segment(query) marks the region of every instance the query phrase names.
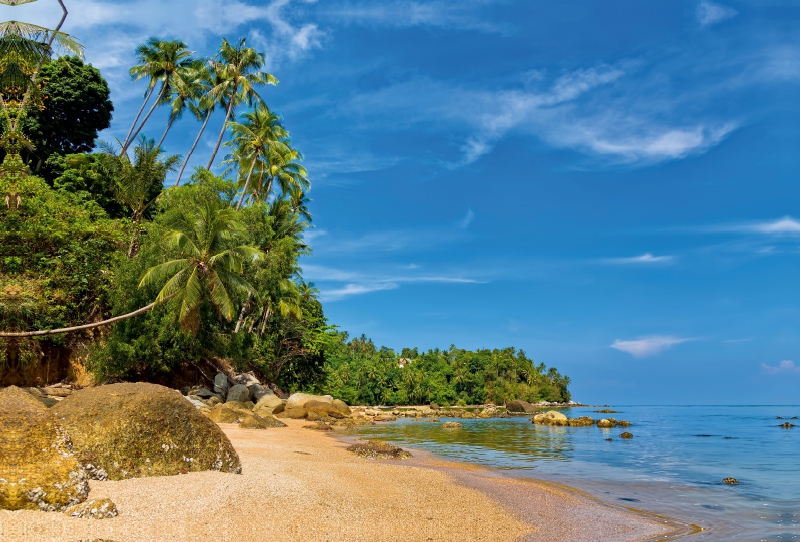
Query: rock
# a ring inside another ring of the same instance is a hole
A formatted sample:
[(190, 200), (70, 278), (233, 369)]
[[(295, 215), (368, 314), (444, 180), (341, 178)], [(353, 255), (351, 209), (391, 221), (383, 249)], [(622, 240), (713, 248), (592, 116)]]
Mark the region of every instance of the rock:
[(283, 412), (284, 411), (286, 407), (285, 406), (286, 404), (282, 399), (281, 404), (277, 405), (273, 408), (272, 412), (273, 416)]
[(230, 387), (228, 377), (223, 373), (217, 373), (214, 379), (214, 391), (219, 394), (226, 396), (227, 392)]
[(265, 387), (260, 384), (254, 384), (248, 386), (250, 393), (250, 400), (257, 402), (264, 397), (269, 396), (276, 397), (274, 393), (271, 389)]
[(96, 519), (102, 519), (115, 517), (119, 514), (116, 505), (110, 499), (102, 498), (100, 499), (92, 499), (83, 503), (72, 506), (64, 511), (65, 514), (72, 517)]
[(465, 411), (461, 416), (461, 418), (466, 419), (472, 419), (476, 418), (476, 415), (474, 413)]
[(568, 418), (563, 414), (557, 411), (552, 410), (545, 413), (536, 414), (532, 419), (532, 423), (539, 425), (545, 425), (564, 426), (568, 425)]
[(195, 395), (203, 399), (209, 399), (215, 396), (213, 392), (204, 387), (203, 387), (196, 390), (192, 390), (190, 394)]
[(625, 420), (620, 420), (617, 424), (618, 426), (627, 427), (631, 425), (631, 423)]
[(44, 395), (52, 397), (67, 397), (73, 393), (73, 390), (69, 388), (59, 387), (46, 387), (41, 389), (41, 391)]
[(0, 509), (15, 510), (27, 509), (32, 510), (59, 511), (84, 501), (88, 497), (89, 487), (86, 472), (74, 456), (70, 438), (54, 413), (28, 392), (13, 386), (0, 390)]
[(302, 419), (307, 417), (308, 412), (305, 408), (299, 407), (293, 408), (286, 408), (277, 414), (277, 417), (281, 418), (298, 419)]
[(447, 429), (459, 429), (463, 427), (462, 423), (457, 422), (449, 421), (442, 424), (442, 428)]
[[(351, 416), (351, 410), (349, 406), (343, 401), (338, 399), (334, 399), (331, 404), (333, 406), (344, 416)], [(397, 414), (392, 413), (395, 415)]]
[(286, 425), (270, 415), (264, 417), (251, 414), (244, 417), (239, 424), (239, 428), (252, 429), (264, 429), (278, 427), (286, 427)]
[(727, 477), (722, 480), (723, 483), (730, 485), (737, 485), (741, 483), (736, 479), (731, 477)]
[(243, 373), (234, 377), (233, 381), (237, 384), (242, 385), (248, 387), (256, 385), (260, 385), (259, 380), (251, 373)]
[(211, 396), (206, 402), (207, 406), (213, 407), (223, 402), (219, 396), (215, 395)]
[(51, 397), (43, 396), (38, 396), (34, 398), (41, 403), (46, 407), (49, 408), (58, 404), (59, 400)]
[(250, 400), (244, 402), (236, 401), (229, 401), (223, 404), (229, 407), (240, 410), (248, 411), (252, 411), (255, 406)]
[(479, 418), (491, 418), (495, 417), (498, 413), (498, 411), (493, 407), (488, 407), (484, 409), (476, 416)]
[(436, 411), (440, 410), (440, 406), (438, 404), (432, 403), (429, 405), (429, 409), (435, 411)]
[(328, 403), (332, 403), (332, 399), (328, 397), (301, 393), (293, 393), (288, 399), (286, 405), (286, 409), (298, 408), (299, 407), (304, 407), (307, 402), (314, 400)]
[(609, 438), (604, 439), (609, 442), (613, 441), (613, 439), (609, 437)]
[(568, 420), (568, 426), (576, 426), (581, 427), (594, 425), (595, 421), (593, 418), (586, 416), (581, 416), (581, 417)]
[(611, 428), (615, 427), (616, 423), (610, 419), (604, 419), (606, 418), (599, 420), (597, 423), (597, 427), (602, 428)]
[(412, 458), (411, 454), (401, 448), (379, 440), (369, 440), (365, 442), (354, 444), (348, 447), (347, 450), (352, 452), (359, 456), (370, 459), (401, 459)]
[(796, 425), (789, 422), (784, 422), (784, 423), (779, 425), (779, 427), (786, 428), (792, 428)]
[(362, 417), (355, 417), (350, 418), (345, 418), (334, 421), (332, 425), (335, 427), (339, 427), (350, 428), (364, 426), (375, 425), (375, 422), (368, 418)]
[(236, 384), (229, 389), (226, 396), (226, 403), (231, 402), (245, 402), (250, 401), (250, 391), (246, 385), (240, 384)]
[(534, 413), (537, 409), (533, 405), (525, 401), (518, 400), (514, 400), (506, 404), (506, 408), (507, 412), (512, 413)]
[(253, 409), (254, 414), (260, 415), (265, 414), (272, 414), (275, 408), (283, 405), (283, 400), (282, 400), (273, 394), (271, 395), (266, 395), (260, 398)]
[(311, 419), (313, 414), (314, 419), (325, 416), (338, 419), (346, 417), (350, 415), (350, 409), (346, 405), (343, 407), (326, 402), (313, 400), (305, 403), (304, 408), (308, 411), (309, 419)]
[(622, 438), (628, 439), (633, 438), (633, 435), (630, 433), (628, 432), (624, 432), (620, 434), (619, 437)]
[(602, 410), (597, 410), (593, 412), (600, 413), (617, 413), (619, 412), (614, 410), (608, 409), (600, 409)]
[(245, 410), (234, 408), (227, 404), (219, 404), (204, 414), (215, 423), (238, 423), (243, 418), (251, 414), (250, 412)]
[(197, 408), (200, 408), (208, 405), (207, 404), (201, 400), (196, 396), (186, 396), (185, 399)]
[(66, 398), (52, 409), (72, 439), (75, 456), (82, 464), (91, 464), (106, 471), (109, 481), (136, 477), (169, 475), (206, 470), (240, 473), (241, 467), (238, 455), (220, 428), (177, 393), (162, 386), (142, 383), (126, 384), (108, 385), (85, 389)]
[(390, 415), (392, 414), (380, 414), (374, 418), (374, 421), (379, 422), (389, 422), (396, 421), (397, 417)]

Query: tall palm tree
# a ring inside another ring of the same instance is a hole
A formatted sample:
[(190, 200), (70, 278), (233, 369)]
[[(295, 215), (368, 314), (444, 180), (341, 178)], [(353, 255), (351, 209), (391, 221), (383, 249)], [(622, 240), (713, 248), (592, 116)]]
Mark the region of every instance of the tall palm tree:
[(258, 104), (254, 110), (242, 114), (242, 122), (231, 122), (230, 127), (232, 135), (230, 146), (238, 150), (234, 155), (233, 160), (243, 161), (249, 160), (249, 169), (245, 178), (241, 196), (237, 206), (237, 210), (241, 209), (249, 188), (252, 175), (259, 158), (274, 153), (288, 153), (290, 149), (287, 144), (289, 134), (282, 125), (282, 118), (264, 105)]
[(263, 54), (257, 52), (252, 48), (246, 47), (246, 41), (244, 38), (234, 47), (224, 38), (216, 58), (212, 61), (213, 65), (222, 75), (222, 80), (210, 90), (209, 97), (219, 104), (226, 104), (226, 115), (214, 150), (206, 167), (210, 170), (220, 146), (229, 121), (235, 108), (242, 103), (252, 106), (254, 102), (263, 103), (255, 88), (269, 84), (277, 85), (278, 81), (274, 76), (266, 72), (260, 71), (265, 62)]
[(132, 77), (141, 71), (144, 75), (150, 77), (152, 88), (149, 93), (152, 94), (156, 86), (161, 82), (161, 87), (155, 100), (145, 117), (136, 130), (129, 134), (122, 146), (122, 153), (124, 153), (138, 135), (154, 111), (157, 106), (169, 103), (168, 96), (171, 90), (180, 84), (180, 79), (186, 76), (195, 62), (190, 56), (194, 53), (188, 49), (186, 44), (179, 40), (159, 40), (151, 37), (146, 44), (140, 46), (141, 52), (140, 58), (149, 61), (131, 69)]
[(157, 146), (162, 147), (165, 138), (176, 121), (181, 119), (185, 111), (198, 100), (199, 100), (203, 93), (203, 88), (195, 75), (202, 69), (205, 61), (198, 59), (193, 59), (191, 67), (184, 70), (179, 70), (174, 79), (174, 84), (170, 86), (168, 95), (164, 98), (168, 103), (170, 112), (165, 130)]
[(164, 283), (156, 299), (156, 304), (173, 295), (172, 302), (177, 309), (177, 317), (184, 330), (194, 333), (199, 329), (201, 304), (207, 298), (221, 317), (228, 321), (233, 318), (235, 311), (231, 295), (235, 292), (252, 292), (253, 288), (242, 276), (245, 262), (259, 259), (263, 254), (256, 248), (239, 242), (246, 237), (246, 229), (233, 209), (216, 207), (212, 202), (206, 201), (201, 207), (175, 214), (168, 222), (170, 229), (164, 239), (165, 249), (177, 253), (178, 257), (153, 267), (145, 273), (139, 284), (139, 288)]
[(200, 96), (195, 103), (189, 102), (188, 107), (190, 111), (198, 120), (202, 120), (202, 124), (200, 130), (197, 135), (189, 152), (186, 156), (178, 174), (175, 185), (178, 186), (189, 160), (196, 148), (218, 103), (226, 107), (224, 101), (218, 102), (211, 94), (212, 90), (222, 82), (224, 74), (219, 70), (206, 61), (198, 65), (192, 76), (193, 83), (197, 85)]

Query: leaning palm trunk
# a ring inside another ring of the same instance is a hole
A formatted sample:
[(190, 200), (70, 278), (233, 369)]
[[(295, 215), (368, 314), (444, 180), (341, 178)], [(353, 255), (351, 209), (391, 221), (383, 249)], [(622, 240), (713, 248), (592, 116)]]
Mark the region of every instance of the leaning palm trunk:
[(162, 99), (167, 87), (166, 88), (166, 83), (162, 88), (162, 89), (158, 96), (145, 117), (142, 121), (138, 128), (130, 139), (126, 141), (121, 151), (120, 156), (124, 154), (141, 131), (144, 126)]
[(192, 146), (183, 163), (176, 180), (175, 187), (179, 186), (180, 181), (183, 173), (188, 163), (189, 159), (195, 150), (204, 131), (205, 130), (211, 115), (211, 110), (209, 110), (204, 121), (200, 131), (197, 136)]
[[(78, 326), (48, 330), (44, 330), (24, 332), (0, 332), (0, 337), (28, 337), (60, 334), (84, 330), (111, 324), (120, 321), (131, 318), (148, 311), (155, 307), (157, 303), (155, 302), (129, 313), (102, 321)], [(165, 298), (162, 302), (168, 300)]]
[(131, 136), (138, 122), (140, 117), (151, 97), (156, 88), (155, 85), (150, 89), (138, 113), (132, 124), (130, 129), (124, 141), (123, 146), (127, 146), (131, 140)]
[(233, 93), (232, 91), (229, 105), (227, 109), (226, 116), (215, 147), (207, 166), (206, 165), (206, 169), (210, 170), (216, 155), (220, 148), (225, 131), (226, 128), (231, 115), (236, 97), (237, 90), (235, 87)]
[(258, 335), (260, 337), (262, 336), (265, 331), (267, 323), (269, 319), (271, 312), (270, 308), (268, 306), (264, 313), (260, 328)]
[(158, 143), (157, 148), (163, 147), (162, 146), (164, 141), (167, 135), (175, 121), (176, 120), (174, 116), (170, 116), (170, 118), (166, 127), (165, 131), (162, 136)]
[(242, 194), (237, 205), (236, 210), (239, 211), (243, 204), (245, 196), (246, 196), (249, 185), (250, 180), (259, 155), (258, 151), (253, 159), (243, 190)]
[(246, 312), (249, 308), (252, 297), (252, 292), (249, 291), (247, 300), (242, 306), (235, 328), (234, 333), (238, 333), (243, 325)]

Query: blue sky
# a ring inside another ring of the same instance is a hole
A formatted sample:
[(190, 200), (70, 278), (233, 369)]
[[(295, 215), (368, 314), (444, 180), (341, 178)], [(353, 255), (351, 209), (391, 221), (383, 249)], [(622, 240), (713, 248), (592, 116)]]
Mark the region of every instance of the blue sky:
[[(281, 111), (311, 174), (315, 228), (308, 237), (315, 254), (304, 261), (305, 276), (321, 287), (327, 317), (352, 334), (364, 333), (387, 347), (516, 347), (572, 376), (574, 398), (593, 403), (800, 404), (800, 208), (800, 100), (800, 1), (556, 0), (364, 1), (67, 0), (71, 12), (65, 28), (86, 45), (87, 60), (100, 68), (112, 87), (116, 119), (104, 138), (123, 137), (140, 103), (143, 85), (132, 85), (127, 75), (135, 46), (151, 35), (182, 39), (201, 55), (212, 55), (222, 36), (241, 37), (266, 54), (270, 71), (282, 82), (262, 94), (271, 107)], [(54, 25), (56, 0), (41, 0), (13, 11), (13, 18)], [(200, 125), (187, 119), (172, 130), (166, 144), (169, 152), (186, 153)], [(215, 140), (212, 125), (192, 163), (205, 164)], [(154, 138), (163, 130), (163, 114), (148, 128)]]

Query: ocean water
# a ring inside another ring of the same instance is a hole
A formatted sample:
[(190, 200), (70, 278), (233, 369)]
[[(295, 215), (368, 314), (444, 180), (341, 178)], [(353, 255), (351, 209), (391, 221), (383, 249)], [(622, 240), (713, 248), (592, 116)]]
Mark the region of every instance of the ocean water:
[[(688, 536), (685, 540), (756, 541), (800, 540), (800, 420), (790, 419), (800, 415), (800, 406), (619, 406), (616, 414), (600, 414), (587, 407), (560, 410), (568, 416), (614, 417), (632, 422), (631, 428), (601, 429), (594, 427), (552, 427), (532, 425), (529, 416), (506, 419), (458, 420), (464, 427), (459, 430), (443, 430), (439, 424), (405, 419), (360, 429), (358, 434), (428, 451), (446, 459), (470, 462), (508, 471), (511, 475), (528, 476), (572, 486), (610, 503), (666, 515), (702, 527), (704, 531)], [(721, 482), (726, 476), (738, 479), (741, 483), (732, 487)], [(618, 436), (624, 429), (634, 434), (633, 439), (622, 439)], [(789, 430), (778, 426), (786, 420), (798, 426)]]

